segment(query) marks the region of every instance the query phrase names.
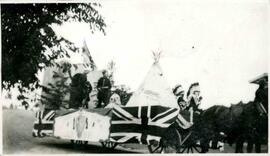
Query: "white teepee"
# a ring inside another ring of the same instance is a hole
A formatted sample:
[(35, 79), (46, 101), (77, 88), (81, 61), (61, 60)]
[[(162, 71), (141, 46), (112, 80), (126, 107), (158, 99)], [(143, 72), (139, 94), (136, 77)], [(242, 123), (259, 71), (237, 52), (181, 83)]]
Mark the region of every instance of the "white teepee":
[(156, 59), (149, 71), (144, 80), (136, 92), (134, 93), (129, 101), (126, 106), (151, 106), (156, 105), (168, 107), (179, 108), (175, 97), (172, 92), (172, 90), (167, 83), (162, 70), (157, 60)]

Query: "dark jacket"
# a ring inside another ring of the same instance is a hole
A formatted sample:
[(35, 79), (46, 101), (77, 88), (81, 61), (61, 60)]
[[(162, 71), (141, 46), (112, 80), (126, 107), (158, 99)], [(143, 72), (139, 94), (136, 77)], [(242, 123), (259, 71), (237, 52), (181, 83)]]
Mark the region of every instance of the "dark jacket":
[(260, 102), (264, 104), (268, 103), (268, 88), (264, 88), (260, 86), (257, 90), (255, 96), (255, 102)]
[[(99, 91), (103, 92), (104, 91), (105, 92), (110, 90), (111, 88), (111, 84), (110, 80), (106, 77), (101, 77), (98, 81), (97, 87), (99, 90)], [(101, 88), (103, 87), (108, 87), (106, 88)]]
[(262, 105), (267, 113), (268, 111), (268, 88), (263, 88), (265, 87), (261, 86), (257, 89), (255, 96), (255, 98), (254, 102), (256, 106), (256, 107), (261, 114), (263, 111), (261, 107)]

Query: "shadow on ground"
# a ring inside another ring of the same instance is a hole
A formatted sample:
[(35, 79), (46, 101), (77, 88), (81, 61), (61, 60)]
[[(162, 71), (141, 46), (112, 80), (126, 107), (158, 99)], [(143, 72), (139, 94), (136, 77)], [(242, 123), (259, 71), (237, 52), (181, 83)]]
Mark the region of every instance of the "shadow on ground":
[(119, 149), (112, 149), (104, 148), (99, 146), (87, 144), (88, 145), (76, 145), (69, 143), (47, 143), (43, 142), (38, 144), (45, 147), (52, 148), (61, 149), (66, 151), (70, 151), (78, 153), (139, 153), (134, 151), (130, 151)]

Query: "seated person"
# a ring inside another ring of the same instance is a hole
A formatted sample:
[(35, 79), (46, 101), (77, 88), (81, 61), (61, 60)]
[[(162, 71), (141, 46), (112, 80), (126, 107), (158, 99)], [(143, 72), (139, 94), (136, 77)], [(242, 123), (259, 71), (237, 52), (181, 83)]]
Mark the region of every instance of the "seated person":
[(185, 100), (184, 99), (184, 91), (181, 85), (179, 85), (175, 87), (173, 91), (173, 92), (177, 99), (177, 102), (180, 108), (180, 110), (185, 110), (187, 106), (187, 104)]
[(187, 108), (188, 110), (192, 109), (194, 112), (201, 113), (202, 111), (202, 110), (198, 108), (201, 103), (202, 97), (200, 96), (200, 92), (199, 83), (192, 83), (190, 87), (187, 94), (187, 100), (188, 98), (187, 102), (188, 104)]

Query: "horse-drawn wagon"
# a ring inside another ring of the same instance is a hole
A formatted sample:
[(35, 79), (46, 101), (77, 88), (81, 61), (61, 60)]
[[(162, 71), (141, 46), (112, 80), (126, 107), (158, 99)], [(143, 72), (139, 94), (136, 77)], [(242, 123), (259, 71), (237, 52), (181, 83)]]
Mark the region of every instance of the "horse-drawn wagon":
[[(72, 144), (83, 145), (89, 142), (100, 142), (103, 147), (113, 149), (120, 144), (132, 143), (147, 144), (150, 153), (171, 152), (201, 152), (200, 145), (197, 144), (198, 138), (192, 128), (184, 129), (179, 127), (176, 121), (178, 109), (159, 106), (150, 106), (134, 107), (121, 107), (94, 109), (85, 109), (62, 111), (47, 111), (45, 115), (39, 114), (34, 125), (33, 135), (39, 137), (51, 136), (56, 138), (70, 140)], [(165, 118), (162, 116), (166, 116), (166, 112), (168, 116)]]
[[(89, 141), (94, 142), (100, 142), (103, 147), (108, 148), (115, 148), (118, 144), (135, 143), (147, 145), (150, 153), (169, 152), (201, 152), (201, 147), (198, 143), (199, 137), (194, 130), (195, 126), (189, 122), (190, 113), (186, 116), (184, 112), (179, 113), (179, 107), (170, 87), (169, 88), (166, 82), (163, 73), (158, 63), (155, 62), (148, 73), (145, 79), (137, 91), (133, 93), (132, 97), (125, 106), (118, 106), (116, 105), (112, 108), (88, 109), (81, 108), (78, 110), (64, 110), (66, 111), (44, 110), (37, 113), (36, 120), (34, 126), (33, 135), (38, 137), (51, 136), (63, 139), (67, 139), (76, 144), (85, 144)], [(169, 149), (173, 149), (175, 151), (170, 151)]]

